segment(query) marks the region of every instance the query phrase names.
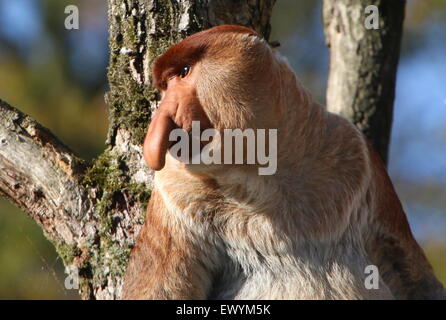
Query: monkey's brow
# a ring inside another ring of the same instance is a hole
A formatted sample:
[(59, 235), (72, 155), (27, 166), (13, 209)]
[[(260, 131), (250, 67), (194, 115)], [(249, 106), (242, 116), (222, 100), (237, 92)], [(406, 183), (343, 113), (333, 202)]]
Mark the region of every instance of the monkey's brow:
[(185, 65), (192, 66), (199, 60), (201, 59), (208, 47), (208, 43), (204, 41), (206, 39), (196, 39), (192, 38), (192, 41), (186, 39), (170, 48), (155, 61), (153, 69), (153, 85), (156, 87), (162, 87), (165, 82), (167, 81), (168, 77), (180, 73), (182, 69)]

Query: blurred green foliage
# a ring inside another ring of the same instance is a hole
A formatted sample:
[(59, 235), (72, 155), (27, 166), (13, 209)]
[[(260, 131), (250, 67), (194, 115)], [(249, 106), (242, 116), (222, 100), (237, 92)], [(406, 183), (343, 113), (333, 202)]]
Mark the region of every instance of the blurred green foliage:
[(446, 247), (444, 243), (428, 242), (423, 245), (424, 250), (428, 259), (431, 263), (434, 270), (437, 276), (446, 288)]
[(64, 287), (64, 268), (60, 258), (58, 257), (51, 244), (43, 236), (41, 230), (33, 220), (7, 202), (1, 200), (0, 205), (0, 299), (74, 299), (79, 297), (75, 290), (66, 290)]
[[(81, 157), (91, 159), (103, 151), (107, 125), (107, 112), (103, 97), (106, 90), (107, 36), (106, 1), (71, 0), (13, 0), (24, 5), (22, 9), (24, 19), (29, 18), (31, 12), (37, 17), (41, 32), (33, 34), (35, 27), (28, 30), (32, 37), (17, 33), (15, 38), (7, 37), (6, 33), (17, 27), (13, 21), (7, 26), (0, 20), (0, 97), (34, 118), (52, 131)], [(51, 244), (44, 237), (39, 227), (21, 211), (4, 199), (0, 199), (0, 299), (65, 299), (78, 298), (77, 293), (63, 289), (64, 276), (62, 263)], [(321, 24), (320, 1), (279, 0), (273, 12), (271, 40), (280, 40), (283, 54), (290, 58), (290, 62), (302, 80), (322, 103), (325, 98), (326, 73), (328, 66), (328, 55), (324, 41)], [(423, 38), (423, 29), (418, 27), (435, 19), (438, 11), (446, 10), (446, 0), (409, 0), (406, 28), (406, 52), (419, 48)], [(426, 243), (426, 252), (440, 278), (446, 284), (446, 247), (444, 243)], [(63, 27), (64, 9), (67, 4), (77, 4), (81, 12), (80, 30), (67, 31)], [(0, 5), (0, 17), (4, 8)], [(425, 189), (429, 196), (433, 193)]]
[(1, 98), (32, 117), (55, 133), (59, 138), (78, 154), (84, 158), (91, 159), (100, 152), (103, 147), (105, 139), (107, 114), (103, 96), (104, 88), (95, 94), (86, 95), (80, 87), (65, 77), (61, 70), (62, 61), (53, 60), (41, 66), (28, 66), (13, 57), (7, 60), (0, 60), (0, 83), (5, 84), (0, 88)]
[[(107, 111), (104, 99), (106, 88), (107, 41), (106, 2), (75, 1), (81, 11), (80, 24), (84, 29), (68, 31), (64, 28), (65, 6), (74, 2), (57, 0), (33, 1), (21, 0), (16, 2), (25, 21), (17, 20), (6, 6), (12, 3), (1, 2), (0, 8), (0, 39), (0, 97), (31, 116), (53, 132), (78, 155), (89, 161), (103, 151), (107, 127)], [(0, 198), (0, 299), (57, 299), (78, 298), (77, 290), (64, 290), (64, 268), (51, 243), (44, 237), (40, 228), (20, 210), (3, 198)], [(94, 51), (96, 47), (89, 47), (89, 43), (102, 45), (102, 51)], [(5, 22), (14, 23), (18, 26), (11, 25), (6, 29)], [(12, 36), (8, 36), (13, 28), (17, 27)], [(26, 39), (26, 45), (19, 39)], [(8, 13), (11, 21), (6, 21)]]

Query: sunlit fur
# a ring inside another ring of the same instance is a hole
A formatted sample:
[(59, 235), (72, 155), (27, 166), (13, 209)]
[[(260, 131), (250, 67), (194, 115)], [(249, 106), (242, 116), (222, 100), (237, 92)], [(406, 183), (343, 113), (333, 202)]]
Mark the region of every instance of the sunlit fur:
[[(145, 223), (132, 254), (124, 283), (124, 299), (381, 299), (404, 298), (441, 298), (444, 293), (422, 251), (413, 238), (404, 213), (383, 165), (357, 129), (346, 120), (329, 112), (313, 100), (284, 59), (252, 30), (235, 26), (222, 26), (199, 33), (175, 45), (159, 58), (154, 67), (153, 82), (166, 96), (174, 85), (169, 82), (184, 64), (192, 65), (190, 79), (184, 80), (199, 104), (199, 108), (215, 129), (234, 128), (278, 128), (278, 172), (271, 176), (258, 176), (255, 166), (215, 165), (184, 165), (167, 154), (165, 166), (155, 174), (154, 188)], [(365, 267), (371, 264), (377, 265), (380, 272), (379, 289), (365, 289)], [(168, 103), (162, 101), (159, 112), (161, 118)], [(176, 125), (186, 129), (190, 125), (175, 120)], [(147, 149), (146, 158), (150, 156), (156, 145)], [(145, 141), (150, 144), (150, 138), (158, 134), (152, 132)]]

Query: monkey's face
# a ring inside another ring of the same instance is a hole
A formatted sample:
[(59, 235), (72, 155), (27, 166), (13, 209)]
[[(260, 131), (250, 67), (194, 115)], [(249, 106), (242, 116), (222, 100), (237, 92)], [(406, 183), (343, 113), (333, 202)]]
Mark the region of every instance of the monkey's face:
[(197, 96), (196, 83), (196, 79), (199, 74), (199, 68), (196, 64), (193, 69), (186, 64), (182, 69), (179, 74), (173, 74), (167, 78), (165, 88), (161, 88), (162, 98), (159, 107), (153, 117), (147, 133), (144, 145), (144, 157), (149, 167), (154, 170), (161, 170), (164, 166), (167, 149), (175, 142), (168, 139), (173, 129), (182, 129), (189, 133), (191, 131), (193, 121), (198, 121), (202, 130), (213, 127), (210, 122)]
[(277, 89), (277, 79), (280, 78), (276, 60), (268, 44), (257, 35), (253, 30), (238, 26), (220, 26), (193, 35), (173, 46), (154, 62), (152, 84), (161, 91), (162, 98), (158, 109), (153, 116), (144, 144), (144, 157), (149, 167), (155, 170), (161, 170), (165, 164), (165, 154), (174, 142), (168, 140), (172, 130), (179, 128), (191, 133), (193, 121), (199, 122), (201, 131), (212, 127), (220, 132), (225, 129), (264, 129), (277, 128), (281, 112), (278, 107), (279, 93)]

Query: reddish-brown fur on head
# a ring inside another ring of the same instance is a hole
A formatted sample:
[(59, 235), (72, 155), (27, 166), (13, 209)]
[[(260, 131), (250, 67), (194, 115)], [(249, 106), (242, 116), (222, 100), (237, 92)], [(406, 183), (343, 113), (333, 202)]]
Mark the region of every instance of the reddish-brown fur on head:
[(162, 89), (166, 89), (167, 81), (169, 78), (179, 73), (184, 66), (187, 65), (191, 66), (201, 59), (212, 43), (214, 37), (224, 33), (244, 33), (252, 35), (258, 35), (255, 31), (246, 27), (235, 25), (222, 25), (195, 34), (187, 38), (171, 47), (155, 61), (152, 74), (152, 84), (155, 88)]

